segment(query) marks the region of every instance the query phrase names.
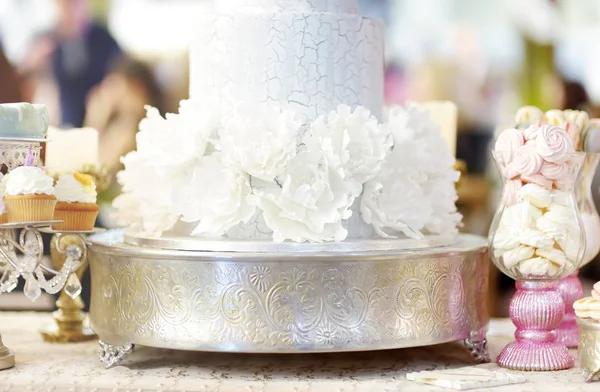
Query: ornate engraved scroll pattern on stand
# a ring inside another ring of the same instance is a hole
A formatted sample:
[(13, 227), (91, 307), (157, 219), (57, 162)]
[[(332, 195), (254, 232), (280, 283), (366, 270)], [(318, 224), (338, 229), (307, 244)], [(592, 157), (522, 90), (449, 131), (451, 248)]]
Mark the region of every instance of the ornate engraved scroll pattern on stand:
[(478, 353), (478, 360), (486, 360), (485, 333), (489, 318), (485, 301), (478, 301), (487, 291), (486, 277), (489, 266), (484, 239), (463, 237), (457, 246), (411, 252), (317, 254), (188, 252), (131, 246), (120, 242), (122, 237), (108, 232), (90, 239), (90, 264), (92, 271), (92, 295), (90, 315), (93, 328), (103, 342), (112, 346), (135, 344), (154, 347), (189, 350), (260, 353), (306, 353), (375, 350), (427, 345), (469, 339), (471, 351)]

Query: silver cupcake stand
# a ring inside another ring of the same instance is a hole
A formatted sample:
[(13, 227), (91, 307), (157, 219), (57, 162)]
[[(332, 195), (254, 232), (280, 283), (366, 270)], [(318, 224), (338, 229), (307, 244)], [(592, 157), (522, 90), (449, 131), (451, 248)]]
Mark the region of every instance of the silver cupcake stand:
[(339, 244), (277, 244), (259, 241), (208, 241), (178, 238), (152, 240), (125, 234), (119, 230), (114, 230), (88, 237), (92, 284), (90, 319), (94, 330), (100, 337), (99, 359), (108, 367), (122, 360), (135, 345), (187, 350), (256, 353), (307, 353), (379, 350), (429, 345), (462, 340), (478, 362), (489, 360), (485, 336), (489, 319), (486, 301), (489, 263), (485, 239), (470, 235), (461, 235), (451, 240), (433, 237), (420, 241), (394, 240), (350, 241)]

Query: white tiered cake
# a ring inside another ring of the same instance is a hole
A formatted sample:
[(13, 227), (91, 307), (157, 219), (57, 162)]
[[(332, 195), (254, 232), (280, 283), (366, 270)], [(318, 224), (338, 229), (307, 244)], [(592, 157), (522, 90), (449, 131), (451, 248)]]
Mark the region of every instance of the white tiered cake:
[(185, 236), (304, 242), (342, 241), (350, 238), (391, 237), (421, 238), (428, 234), (453, 235), (461, 219), (454, 204), (456, 199), (454, 162), (428, 113), (415, 107), (391, 109), (383, 116), (383, 24), (379, 19), (359, 16), (357, 0), (215, 0), (214, 11), (202, 17), (191, 48), (190, 100), (182, 102), (179, 114), (169, 114), (165, 120), (152, 107), (140, 125), (137, 150), (124, 158), (125, 170), (118, 176), (124, 192), (115, 202), (121, 222), (144, 237)]
[(199, 21), (200, 29), (192, 41), (190, 76), (190, 95), (192, 99), (204, 99), (224, 104), (248, 102), (288, 105), (300, 115), (302, 122), (310, 122), (344, 104), (354, 108), (360, 106), (365, 107), (380, 120), (383, 102), (384, 41), (383, 24), (378, 18), (358, 16), (358, 0), (217, 0), (214, 14), (207, 15)]

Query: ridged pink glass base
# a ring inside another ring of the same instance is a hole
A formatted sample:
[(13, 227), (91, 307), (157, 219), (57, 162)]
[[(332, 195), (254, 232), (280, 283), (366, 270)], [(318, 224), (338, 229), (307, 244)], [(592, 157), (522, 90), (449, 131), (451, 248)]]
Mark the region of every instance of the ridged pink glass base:
[(558, 290), (562, 297), (565, 305), (565, 311), (563, 319), (557, 331), (557, 340), (562, 343), (571, 348), (576, 348), (579, 344), (579, 330), (576, 321), (576, 316), (574, 312), (573, 305), (574, 302), (583, 297), (583, 289), (582, 284), (578, 276), (579, 271), (576, 272), (560, 280)]
[(526, 371), (553, 371), (571, 368), (574, 364), (574, 360), (565, 345), (557, 341), (556, 329), (562, 320), (565, 308), (563, 300), (557, 290), (558, 282), (546, 281), (516, 281), (517, 291), (511, 300), (509, 312), (511, 319), (517, 328), (515, 335), (516, 340), (505, 347), (499, 356), (497, 361), (500, 366), (512, 369)]

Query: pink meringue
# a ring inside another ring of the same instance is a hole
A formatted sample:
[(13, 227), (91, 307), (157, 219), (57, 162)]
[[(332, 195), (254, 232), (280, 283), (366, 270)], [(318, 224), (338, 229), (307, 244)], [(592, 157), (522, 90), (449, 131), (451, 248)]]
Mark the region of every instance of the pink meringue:
[(536, 123), (531, 125), (526, 129), (523, 132), (524, 137), (527, 141), (536, 139), (536, 138), (538, 134), (539, 127), (541, 126), (541, 123)]
[(537, 142), (537, 152), (546, 161), (554, 163), (562, 163), (569, 159), (569, 156), (575, 152), (572, 138), (564, 129), (553, 125), (543, 125), (538, 129), (538, 134), (535, 141)]
[(515, 180), (510, 180), (505, 183), (504, 196), (504, 200), (507, 205), (511, 205), (516, 204), (519, 198), (519, 194), (522, 187), (522, 182), (519, 178)]
[(535, 173), (537, 174), (526, 175), (522, 175), (521, 178), (523, 182), (529, 183), (533, 183), (541, 186), (549, 190), (553, 189), (553, 181), (547, 178), (540, 174)]
[(543, 162), (543, 158), (538, 154), (536, 141), (529, 141), (519, 148), (515, 153), (512, 162), (507, 167), (507, 175), (512, 179), (518, 175), (530, 175), (537, 174), (541, 169)]
[(525, 142), (522, 132), (518, 130), (513, 128), (502, 131), (499, 135), (496, 140), (495, 147), (495, 151), (501, 154), (502, 160), (504, 165), (508, 165), (512, 160), (516, 152)]
[(540, 170), (540, 174), (545, 177), (552, 180), (556, 180), (563, 181), (569, 178), (571, 174), (571, 170), (568, 164), (565, 162), (559, 164), (548, 162), (544, 162)]
[(600, 282), (598, 282), (594, 284), (591, 294), (593, 298), (597, 301), (600, 301)]

